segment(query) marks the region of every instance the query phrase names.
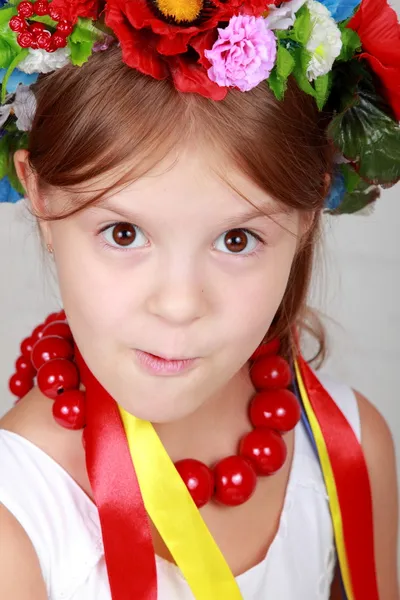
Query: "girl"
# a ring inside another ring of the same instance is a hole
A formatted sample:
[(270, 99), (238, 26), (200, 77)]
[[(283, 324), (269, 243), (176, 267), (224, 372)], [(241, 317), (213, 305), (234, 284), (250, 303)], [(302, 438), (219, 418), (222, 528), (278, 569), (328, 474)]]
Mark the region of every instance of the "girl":
[[(316, 375), (300, 355), (301, 333), (312, 328), (305, 305), (323, 207), (333, 212), (354, 212), (378, 198), (378, 184), (389, 185), (399, 180), (398, 26), (396, 16), (385, 0), (264, 2), (260, 0), (189, 2), (132, 0), (6, 1), (0, 12), (2, 67), (2, 201), (25, 195), (38, 221), (43, 241), (55, 261), (64, 310), (48, 317), (23, 342), (10, 387), (19, 401), (0, 423), (0, 593), (5, 600), (245, 599), (300, 600), (398, 600), (396, 569), (397, 503), (393, 444), (386, 422), (366, 399), (344, 385)], [(390, 51), (377, 43), (383, 34)]]

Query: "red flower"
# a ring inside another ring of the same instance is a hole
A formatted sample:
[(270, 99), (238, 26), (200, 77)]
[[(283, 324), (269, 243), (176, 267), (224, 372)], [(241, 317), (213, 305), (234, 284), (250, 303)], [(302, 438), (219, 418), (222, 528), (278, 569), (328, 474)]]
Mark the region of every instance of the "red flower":
[(89, 18), (94, 20), (98, 18), (100, 0), (52, 0), (51, 6), (59, 10), (63, 19), (75, 24), (79, 18), (77, 17)]
[[(223, 22), (228, 22), (233, 15), (245, 12), (259, 17), (265, 10), (269, 2), (265, 0), (196, 0), (181, 2), (171, 0), (162, 3), (156, 0), (108, 0), (106, 4), (106, 25), (112, 29), (121, 44), (124, 62), (129, 66), (157, 79), (163, 79), (172, 76), (176, 88), (183, 92), (195, 92), (216, 100), (221, 100), (227, 95), (227, 89), (219, 86), (208, 78), (207, 69), (210, 65), (204, 55), (204, 50), (211, 48), (218, 36), (217, 27)], [(164, 7), (169, 4), (169, 11)]]
[(349, 27), (357, 32), (361, 39), (363, 50), (359, 57), (367, 60), (373, 70), (380, 79), (388, 100), (392, 107), (396, 118), (400, 121), (400, 27), (396, 13), (389, 5), (386, 0), (362, 0), (360, 8), (348, 24)]

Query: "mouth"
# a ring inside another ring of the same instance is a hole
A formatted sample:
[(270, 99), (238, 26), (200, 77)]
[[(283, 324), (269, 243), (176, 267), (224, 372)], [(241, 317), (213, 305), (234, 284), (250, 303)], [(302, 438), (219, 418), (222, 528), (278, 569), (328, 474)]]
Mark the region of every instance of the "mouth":
[(135, 354), (138, 362), (142, 368), (154, 375), (176, 375), (187, 371), (197, 363), (198, 358), (185, 358), (181, 357), (177, 358), (173, 358), (160, 355), (157, 355), (136, 349)]

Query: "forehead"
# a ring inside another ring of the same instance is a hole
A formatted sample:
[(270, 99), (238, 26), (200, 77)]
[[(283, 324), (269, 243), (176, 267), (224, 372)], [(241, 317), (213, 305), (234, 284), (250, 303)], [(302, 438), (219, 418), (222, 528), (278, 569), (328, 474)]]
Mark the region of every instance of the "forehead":
[(108, 193), (101, 199), (100, 206), (107, 207), (115, 203), (149, 215), (153, 214), (166, 216), (186, 213), (194, 217), (199, 214), (211, 217), (226, 216), (230, 213), (247, 212), (251, 209), (267, 214), (275, 214), (288, 211), (279, 203), (247, 176), (231, 161), (208, 147), (184, 147), (170, 154), (139, 177)]

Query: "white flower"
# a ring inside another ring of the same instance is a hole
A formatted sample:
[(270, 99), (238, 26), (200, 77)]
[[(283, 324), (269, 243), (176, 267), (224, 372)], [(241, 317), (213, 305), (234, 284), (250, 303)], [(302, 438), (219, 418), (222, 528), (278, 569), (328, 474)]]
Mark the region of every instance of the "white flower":
[(307, 69), (307, 77), (311, 81), (319, 76), (327, 74), (330, 71), (335, 60), (340, 53), (342, 46), (341, 33), (337, 25), (331, 16), (329, 10), (322, 4), (315, 0), (307, 0), (307, 6), (311, 14), (312, 28), (311, 35), (306, 47), (312, 55), (310, 62)]
[(25, 59), (18, 64), (18, 69), (28, 74), (35, 73), (49, 73), (61, 68), (70, 62), (69, 57), (70, 53), (70, 49), (67, 47), (58, 49), (54, 52), (50, 53), (42, 49), (30, 49), (29, 54)]
[(274, 30), (286, 30), (293, 26), (295, 21), (295, 16), (298, 10), (305, 4), (306, 0), (291, 0), (284, 3), (279, 7), (272, 5), (268, 6), (268, 15), (265, 19), (268, 28)]
[(17, 118), (16, 124), (18, 129), (22, 131), (30, 131), (37, 107), (35, 95), (30, 89), (30, 87), (19, 84), (16, 90), (14, 102), (4, 105), (0, 107), (0, 127), (5, 123), (12, 112), (14, 113)]

